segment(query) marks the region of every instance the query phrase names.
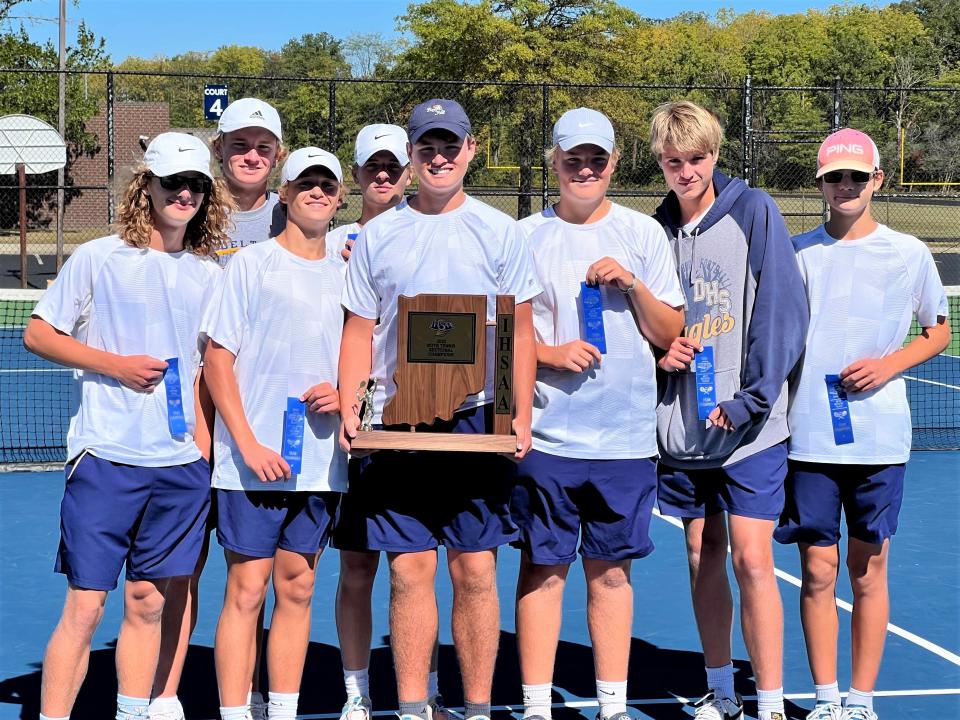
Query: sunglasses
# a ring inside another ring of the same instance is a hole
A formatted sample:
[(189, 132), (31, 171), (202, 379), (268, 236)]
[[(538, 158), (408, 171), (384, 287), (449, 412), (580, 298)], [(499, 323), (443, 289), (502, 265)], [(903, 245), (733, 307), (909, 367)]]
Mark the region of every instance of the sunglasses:
[(857, 170), (851, 171), (830, 171), (824, 174), (821, 178), (823, 182), (830, 184), (835, 184), (841, 182), (845, 174), (849, 173), (851, 180), (855, 183), (862, 184), (867, 182), (875, 174)]
[(161, 187), (166, 190), (178, 190), (186, 186), (193, 193), (201, 193), (205, 194), (209, 193), (212, 187), (212, 182), (209, 178), (202, 176), (190, 176), (175, 174), (172, 175), (157, 177)]

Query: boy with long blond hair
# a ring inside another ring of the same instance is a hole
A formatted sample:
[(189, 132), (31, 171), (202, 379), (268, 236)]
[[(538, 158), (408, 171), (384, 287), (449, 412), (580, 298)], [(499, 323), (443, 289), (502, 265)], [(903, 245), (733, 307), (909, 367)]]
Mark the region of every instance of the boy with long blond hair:
[(208, 147), (189, 134), (165, 133), (153, 138), (119, 205), (118, 234), (84, 243), (73, 253), (55, 282), (37, 305), (23, 340), (28, 349), (54, 362), (76, 368), (79, 401), (68, 432), (67, 480), (61, 511), (61, 540), (55, 569), (68, 577), (68, 589), (63, 614), (44, 657), (41, 697), (41, 719), (68, 718), (86, 671), (92, 635), (102, 616), (107, 593), (114, 588), (125, 563), (124, 616), (117, 643), (117, 720), (146, 717), (160, 646), (160, 618), (171, 578), (191, 575), (201, 552), (209, 503), (209, 437), (197, 393), (202, 342), (201, 317), (220, 273), (212, 252), (225, 241), (226, 215), (232, 203), (223, 184), (212, 179)]

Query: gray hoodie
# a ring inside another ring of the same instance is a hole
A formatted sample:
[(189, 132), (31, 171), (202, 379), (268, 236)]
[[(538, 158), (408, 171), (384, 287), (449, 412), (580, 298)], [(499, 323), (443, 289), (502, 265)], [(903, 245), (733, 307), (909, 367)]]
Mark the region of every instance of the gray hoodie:
[(802, 354), (809, 317), (806, 295), (789, 234), (776, 205), (768, 195), (716, 170), (713, 177), (717, 200), (690, 235), (679, 224), (679, 206), (675, 193), (670, 193), (654, 214), (666, 230), (676, 258), (681, 287), (686, 297), (686, 335), (714, 349), (716, 394), (718, 403), (736, 428), (728, 432), (698, 419), (696, 374), (689, 370), (672, 373), (658, 372), (657, 432), (663, 464), (681, 468), (709, 468), (732, 464), (788, 438), (786, 381)]

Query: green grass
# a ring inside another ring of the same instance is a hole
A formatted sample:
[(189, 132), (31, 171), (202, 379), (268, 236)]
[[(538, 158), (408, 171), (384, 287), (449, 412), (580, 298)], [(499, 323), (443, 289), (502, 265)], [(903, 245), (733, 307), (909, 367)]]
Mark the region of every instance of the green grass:
[[(955, 199), (931, 197), (923, 202), (896, 201), (886, 196), (880, 196), (874, 202), (874, 215), (877, 220), (896, 230), (922, 238), (936, 251), (960, 251), (960, 203)], [(806, 216), (792, 215), (784, 218), (792, 235), (814, 229), (821, 221), (822, 204), (819, 192), (812, 191), (773, 195), (780, 209), (784, 213), (802, 213)], [(56, 235), (52, 229), (28, 231), (28, 252), (32, 254), (53, 254), (56, 250)], [(67, 231), (64, 235), (65, 250), (68, 254), (77, 244), (112, 233), (109, 226), (105, 225), (81, 230)], [(646, 214), (652, 214), (661, 201), (661, 195), (650, 197), (615, 197), (617, 202)], [(508, 195), (497, 196), (481, 195), (480, 199), (516, 218), (518, 205), (516, 196)], [(13, 255), (19, 253), (19, 237), (16, 229), (0, 229), (0, 254)], [(347, 207), (338, 212), (337, 225), (355, 221), (359, 217), (361, 204), (358, 193), (349, 195)], [(541, 197), (537, 195), (531, 198), (532, 212), (539, 212), (542, 208)], [(551, 188), (551, 203), (556, 200), (556, 188)]]

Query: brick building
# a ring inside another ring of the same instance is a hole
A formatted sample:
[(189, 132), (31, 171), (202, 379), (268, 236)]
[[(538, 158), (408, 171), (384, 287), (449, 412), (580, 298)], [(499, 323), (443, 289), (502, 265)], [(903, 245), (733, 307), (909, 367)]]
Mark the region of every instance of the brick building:
[[(100, 112), (86, 123), (86, 130), (97, 137), (99, 147), (92, 156), (85, 155), (76, 159), (70, 169), (70, 181), (73, 186), (103, 188), (83, 190), (67, 204), (65, 215), (65, 231), (76, 231), (106, 229), (108, 224), (108, 190), (106, 105), (101, 105)], [(117, 188), (124, 184), (129, 176), (129, 168), (142, 158), (143, 150), (140, 144), (141, 137), (147, 142), (156, 135), (170, 129), (169, 107), (167, 103), (157, 102), (123, 102), (114, 103), (114, 169)]]

